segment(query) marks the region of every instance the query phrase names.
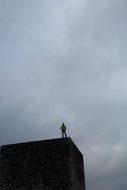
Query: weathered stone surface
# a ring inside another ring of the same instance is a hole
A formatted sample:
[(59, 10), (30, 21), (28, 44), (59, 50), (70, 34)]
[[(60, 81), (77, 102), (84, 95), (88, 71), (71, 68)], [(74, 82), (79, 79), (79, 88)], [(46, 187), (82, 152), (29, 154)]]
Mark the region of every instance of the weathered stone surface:
[(24, 143), (9, 145), (1, 146), (0, 165), (0, 190), (85, 190), (84, 170), (83, 163), (83, 156), (70, 138), (61, 138), (57, 139), (47, 140)]

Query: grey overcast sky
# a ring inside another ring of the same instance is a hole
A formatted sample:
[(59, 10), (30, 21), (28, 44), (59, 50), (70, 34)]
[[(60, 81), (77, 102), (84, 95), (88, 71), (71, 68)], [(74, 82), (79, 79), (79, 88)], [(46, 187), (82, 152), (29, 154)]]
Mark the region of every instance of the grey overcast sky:
[(127, 190), (127, 142), (126, 138), (127, 130), (127, 0), (26, 0), (0, 0), (0, 138), (1, 144), (6, 144), (27, 141), (60, 137), (60, 126), (64, 121), (68, 128), (67, 134), (72, 138), (84, 155), (85, 159), (86, 181), (87, 190)]

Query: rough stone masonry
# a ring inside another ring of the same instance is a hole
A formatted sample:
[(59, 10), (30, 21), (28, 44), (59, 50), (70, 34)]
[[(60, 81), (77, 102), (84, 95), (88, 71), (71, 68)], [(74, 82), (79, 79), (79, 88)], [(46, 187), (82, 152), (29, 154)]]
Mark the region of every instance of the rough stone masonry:
[(0, 190), (85, 190), (85, 181), (83, 161), (83, 157), (81, 153), (69, 136), (68, 138), (62, 138), (47, 140), (31, 142), (22, 143), (9, 145), (5, 145), (1, 147), (0, 160)]

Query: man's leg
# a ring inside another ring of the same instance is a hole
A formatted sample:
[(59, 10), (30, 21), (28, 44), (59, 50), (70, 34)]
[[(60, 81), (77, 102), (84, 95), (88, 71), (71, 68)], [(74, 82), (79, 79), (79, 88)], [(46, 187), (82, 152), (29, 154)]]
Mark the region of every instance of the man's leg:
[(62, 129), (62, 138), (64, 138), (64, 133)]
[(65, 135), (65, 139), (67, 136), (66, 131), (64, 131)]

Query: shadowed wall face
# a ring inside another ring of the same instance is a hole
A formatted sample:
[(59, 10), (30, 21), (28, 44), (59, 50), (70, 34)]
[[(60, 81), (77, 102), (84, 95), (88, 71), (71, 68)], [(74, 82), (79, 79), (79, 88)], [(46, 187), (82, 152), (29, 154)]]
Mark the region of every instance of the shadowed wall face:
[(25, 143), (10, 145), (3, 146), (1, 149), (1, 176), (0, 189), (3, 190), (78, 190), (85, 190), (83, 159), (82, 155), (79, 151), (70, 138), (64, 138), (62, 139), (57, 139)]

